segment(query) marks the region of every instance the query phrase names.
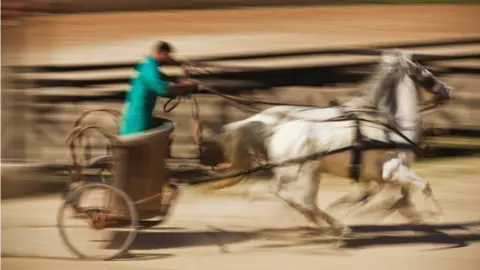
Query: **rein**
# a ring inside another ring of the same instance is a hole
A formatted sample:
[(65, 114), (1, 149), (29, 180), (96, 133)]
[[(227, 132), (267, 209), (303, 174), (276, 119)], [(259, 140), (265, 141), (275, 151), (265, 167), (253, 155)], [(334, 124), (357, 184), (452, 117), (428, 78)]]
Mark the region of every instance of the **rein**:
[[(276, 102), (267, 101), (256, 99), (249, 98), (236, 95), (225, 94), (218, 90), (203, 83), (199, 80), (195, 79), (191, 79), (199, 85), (201, 89), (215, 95), (223, 98), (230, 102), (233, 105), (240, 108), (240, 109), (245, 110), (251, 112), (255, 112), (257, 113), (263, 111), (263, 110), (256, 108), (253, 104), (258, 104), (276, 106), (297, 106), (312, 107), (311, 105), (294, 103)], [(202, 67), (198, 67), (201, 65), (194, 62), (186, 62), (193, 66), (202, 73), (211, 74), (212, 72)], [(188, 77), (191, 73), (187, 70), (183, 70)]]
[[(200, 89), (222, 98), (238, 109), (251, 113), (259, 113), (263, 111), (252, 104), (259, 104), (275, 106), (302, 106), (311, 107), (311, 105), (288, 103), (284, 103), (265, 101), (226, 94), (216, 89), (205, 84), (198, 80), (193, 80), (198, 84)], [(163, 110), (166, 114), (172, 111), (185, 99), (192, 101), (192, 130), (194, 142), (198, 147), (202, 140), (202, 133), (203, 127), (199, 118), (199, 106), (195, 97), (191, 94), (177, 98), (171, 98), (163, 105)], [(198, 64), (196, 68), (209, 73), (206, 69), (198, 67)], [(184, 70), (185, 74), (190, 75), (189, 70)]]
[[(203, 90), (215, 95), (225, 98), (235, 106), (239, 107), (244, 110), (256, 112), (260, 112), (262, 111), (250, 104), (257, 104), (277, 106), (300, 106), (318, 108), (325, 108), (327, 107), (313, 106), (309, 104), (288, 103), (274, 102), (255, 99), (243, 97), (236, 95), (231, 95), (223, 93), (212, 87), (208, 86), (200, 81), (201, 80), (193, 79)], [(428, 111), (440, 105), (433, 100), (422, 102), (420, 112)], [(187, 63), (193, 66), (202, 73), (211, 74), (212, 72), (203, 67), (200, 67), (202, 64), (190, 61), (185, 63)], [(184, 70), (185, 74), (190, 75), (190, 73), (188, 70)]]
[[(304, 104), (275, 102), (267, 101), (232, 95), (223, 93), (213, 87), (207, 85), (199, 80), (193, 79), (198, 84), (200, 89), (220, 97), (224, 99), (233, 106), (243, 111), (251, 113), (259, 113), (264, 110), (257, 108), (254, 104), (268, 105), (273, 106), (285, 106), (310, 107), (314, 109), (328, 108), (330, 106), (315, 106)], [(199, 118), (199, 106), (195, 97), (191, 94), (178, 98), (171, 98), (163, 105), (163, 110), (166, 114), (172, 111), (185, 99), (192, 101), (191, 109), (192, 113), (192, 130), (194, 142), (197, 146), (200, 146), (202, 139), (202, 133), (203, 127)], [(394, 132), (411, 144), (416, 148), (417, 154), (421, 148), (417, 144), (413, 142), (396, 129), (387, 124), (379, 122), (371, 121), (371, 123), (379, 124)], [(421, 113), (427, 112), (441, 106), (433, 98), (430, 100), (422, 102), (420, 112)], [(297, 120), (302, 120), (316, 122), (322, 122), (337, 121), (336, 119), (318, 120), (295, 117), (286, 114), (282, 117), (288, 117)], [(194, 62), (185, 62), (199, 70), (203, 73), (212, 73)], [(378, 114), (378, 111), (374, 108), (367, 108), (363, 110), (355, 110), (349, 112), (361, 112), (374, 113)], [(191, 77), (191, 73), (186, 69), (183, 70), (188, 77)], [(278, 113), (274, 116), (283, 115)], [(344, 118), (341, 120), (348, 120)]]

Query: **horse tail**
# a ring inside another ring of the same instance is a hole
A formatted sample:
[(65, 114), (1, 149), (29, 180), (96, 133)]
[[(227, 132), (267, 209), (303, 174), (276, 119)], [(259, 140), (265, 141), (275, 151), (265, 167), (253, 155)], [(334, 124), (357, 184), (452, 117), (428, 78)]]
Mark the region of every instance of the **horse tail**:
[[(271, 132), (271, 126), (267, 124), (258, 121), (254, 121), (242, 125), (235, 129), (228, 130), (223, 133), (218, 141), (222, 144), (226, 159), (231, 163), (231, 172), (241, 172), (252, 168), (260, 161), (264, 161), (268, 160), (268, 152), (266, 142)], [(236, 178), (230, 178), (222, 180), (213, 184), (213, 189), (218, 190), (238, 184), (243, 181), (246, 177), (238, 177)]]

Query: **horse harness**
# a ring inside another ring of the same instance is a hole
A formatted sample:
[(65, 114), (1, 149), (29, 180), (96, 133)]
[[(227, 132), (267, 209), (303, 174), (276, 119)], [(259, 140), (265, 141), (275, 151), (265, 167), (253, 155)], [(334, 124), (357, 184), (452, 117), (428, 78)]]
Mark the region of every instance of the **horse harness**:
[[(346, 152), (348, 150), (352, 152), (350, 160), (349, 173), (349, 177), (357, 183), (360, 179), (362, 171), (363, 157), (363, 152), (367, 150), (384, 149), (399, 149), (412, 150), (419, 154), (421, 154), (419, 145), (409, 139), (396, 129), (392, 128), (390, 124), (381, 124), (383, 125), (396, 133), (406, 140), (406, 143), (394, 142), (390, 140), (387, 142), (369, 139), (362, 134), (362, 122), (375, 122), (379, 123), (379, 121), (366, 121), (360, 117), (357, 113), (347, 111), (345, 107), (339, 105), (339, 108), (345, 116), (345, 120), (350, 120), (354, 121), (355, 133), (351, 146), (345, 148)], [(385, 129), (385, 134), (389, 137), (389, 133)]]
[[(314, 153), (307, 156), (286, 161), (279, 164), (265, 164), (247, 171), (234, 173), (227, 176), (212, 177), (209, 181), (215, 181), (224, 177), (230, 177), (249, 174), (257, 171), (274, 168), (286, 164), (303, 162), (332, 154), (348, 151), (352, 152), (349, 170), (349, 177), (356, 182), (360, 180), (363, 161), (363, 152), (367, 150), (384, 149), (399, 149), (412, 150), (419, 155), (422, 155), (422, 150), (418, 144), (412, 141), (389, 123), (384, 123), (380, 121), (367, 120), (361, 117), (354, 111), (350, 111), (344, 106), (339, 103), (334, 101), (328, 105), (335, 105), (342, 111), (343, 115), (339, 117), (332, 118), (321, 122), (343, 121), (354, 121), (355, 125), (355, 136), (350, 146), (324, 153)], [(282, 103), (264, 101), (248, 99), (223, 93), (198, 81), (197, 81), (202, 88), (208, 92), (223, 98), (236, 107), (248, 111), (257, 113), (263, 111), (250, 104), (255, 103), (269, 105), (277, 105), (306, 106), (306, 105)], [(405, 144), (391, 141), (387, 142), (369, 139), (361, 133), (362, 122), (380, 124), (386, 128), (385, 134), (389, 137), (388, 130), (398, 135), (405, 140)], [(197, 128), (195, 136), (195, 141), (198, 146), (201, 140), (201, 124), (199, 120), (198, 110), (198, 104), (195, 98), (189, 97), (192, 102), (192, 117), (196, 124)], [(170, 112), (181, 102), (178, 99), (169, 109), (168, 106), (174, 99), (170, 99), (164, 106), (164, 112)], [(276, 115), (283, 119), (288, 119), (292, 116), (281, 113)], [(437, 103), (433, 106), (427, 105), (420, 111), (426, 111), (436, 107)], [(309, 110), (310, 108), (301, 109), (301, 111)], [(314, 107), (313, 109), (318, 109), (318, 107)]]

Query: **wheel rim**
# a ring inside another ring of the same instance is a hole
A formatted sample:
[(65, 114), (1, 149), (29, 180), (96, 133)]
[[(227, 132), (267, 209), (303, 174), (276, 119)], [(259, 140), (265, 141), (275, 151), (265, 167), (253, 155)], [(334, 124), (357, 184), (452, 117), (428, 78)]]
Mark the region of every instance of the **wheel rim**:
[[(66, 198), (59, 210), (57, 218), (57, 226), (60, 236), (68, 251), (80, 259), (93, 260), (109, 260), (120, 256), (126, 252), (134, 243), (137, 233), (139, 225), (138, 215), (135, 207), (131, 199), (122, 190), (106, 184), (94, 183), (96, 184), (87, 184), (70, 193)], [(86, 199), (87, 204), (83, 204), (82, 197), (93, 191), (100, 192), (102, 199), (102, 205), (90, 207), (87, 203), (97, 202), (94, 200)], [(100, 250), (95, 250), (94, 246), (98, 244), (101, 246)], [(105, 238), (101, 240), (91, 240), (91, 238)], [(111, 198), (115, 198), (115, 204), (112, 203)], [(109, 201), (106, 195), (112, 196)]]

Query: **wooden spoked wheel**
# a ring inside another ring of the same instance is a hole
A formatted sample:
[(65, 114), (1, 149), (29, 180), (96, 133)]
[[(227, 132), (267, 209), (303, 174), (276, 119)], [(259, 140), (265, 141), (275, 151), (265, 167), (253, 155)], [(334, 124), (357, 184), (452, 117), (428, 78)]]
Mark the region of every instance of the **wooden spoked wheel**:
[(134, 204), (125, 192), (113, 186), (101, 183), (90, 183), (81, 186), (68, 194), (65, 199), (59, 210), (57, 218), (57, 226), (62, 240), (69, 251), (79, 259), (92, 260), (107, 260), (116, 258), (127, 252), (133, 244), (136, 238), (139, 225), (138, 214)]

